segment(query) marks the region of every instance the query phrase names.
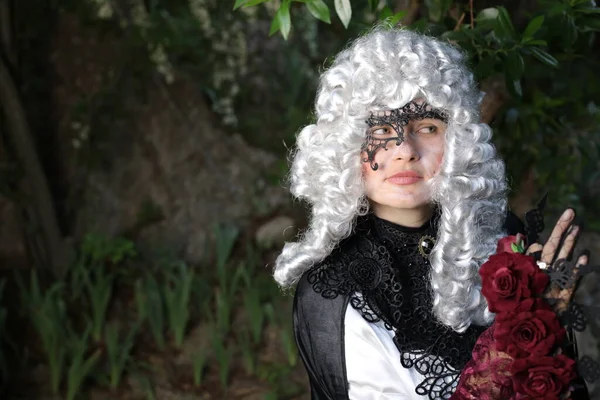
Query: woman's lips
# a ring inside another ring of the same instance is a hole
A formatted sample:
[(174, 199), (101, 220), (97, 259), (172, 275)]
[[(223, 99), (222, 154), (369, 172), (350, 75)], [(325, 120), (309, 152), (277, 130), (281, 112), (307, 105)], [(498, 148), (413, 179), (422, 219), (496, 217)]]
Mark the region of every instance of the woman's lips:
[(386, 179), (390, 183), (398, 185), (410, 185), (418, 182), (424, 179), (418, 174), (413, 172), (408, 171), (402, 172), (395, 174), (390, 177)]

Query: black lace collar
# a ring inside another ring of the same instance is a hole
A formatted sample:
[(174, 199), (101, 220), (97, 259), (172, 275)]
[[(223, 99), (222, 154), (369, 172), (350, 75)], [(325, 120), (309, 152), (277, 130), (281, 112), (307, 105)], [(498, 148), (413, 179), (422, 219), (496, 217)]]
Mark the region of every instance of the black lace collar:
[(437, 321), (432, 312), (432, 298), (429, 275), (430, 269), (429, 260), (423, 249), (423, 238), (435, 239), (437, 214), (426, 224), (418, 228), (406, 228), (376, 217), (372, 214), (358, 219), (355, 233), (338, 246), (325, 261), (308, 272), (308, 280), (315, 290), (327, 298), (334, 298), (340, 295), (348, 296), (350, 304), (369, 322), (383, 321), (386, 328), (395, 332), (394, 342), (400, 353), (400, 362), (406, 368), (413, 368), (425, 377), (416, 389), (417, 394), (426, 396), (430, 399), (445, 399), (450, 397), (458, 380), (459, 372), (470, 358), (475, 341), (485, 328), (472, 326), (462, 335)]

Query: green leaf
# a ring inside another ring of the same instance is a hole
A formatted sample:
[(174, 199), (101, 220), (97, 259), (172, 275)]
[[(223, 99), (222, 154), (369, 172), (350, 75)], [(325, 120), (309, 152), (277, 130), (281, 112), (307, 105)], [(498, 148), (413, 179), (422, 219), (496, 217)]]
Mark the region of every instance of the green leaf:
[(393, 16), (393, 12), (389, 6), (385, 6), (381, 11), (378, 19), (382, 21)]
[(494, 73), (494, 67), (496, 63), (496, 56), (492, 55), (488, 55), (481, 58), (478, 64), (475, 66), (474, 71), (475, 75), (480, 79), (486, 78)]
[(544, 15), (540, 15), (529, 22), (523, 34), (524, 39), (533, 37), (536, 32), (540, 29), (543, 24), (545, 18)]
[(352, 14), (351, 3), (350, 5), (350, 0), (334, 0), (335, 9), (338, 16), (346, 28), (348, 27)]
[(291, 0), (284, 0), (280, 8), (277, 13), (276, 17), (280, 18), (280, 28), (283, 36), (286, 41), (290, 33), (291, 28), (291, 24), (290, 9)]
[(386, 21), (390, 23), (391, 25), (395, 25), (399, 23), (398, 22), (404, 18), (408, 12), (409, 11), (403, 10), (405, 11), (401, 11), (386, 19)]
[(447, 0), (425, 0), (425, 4), (428, 10), (430, 20), (435, 22), (439, 22), (444, 16), (447, 12), (452, 2)]
[(245, 2), (243, 5), (244, 8), (255, 6), (262, 3), (269, 1), (271, 0), (245, 0)]
[(586, 14), (600, 14), (600, 8), (598, 7), (582, 7), (576, 9), (576, 12)]
[(493, 7), (489, 8), (487, 8), (480, 11), (475, 18), (476, 22), (481, 22), (489, 20), (495, 20), (499, 17), (499, 12), (497, 8)]
[(505, 67), (508, 74), (511, 78), (515, 80), (519, 80), (523, 74), (524, 70), (524, 63), (522, 57), (517, 50), (513, 50), (508, 52), (505, 62)]
[(536, 47), (531, 47), (529, 50), (531, 51), (532, 55), (545, 64), (549, 66), (556, 67), (558, 67), (559, 63), (553, 56), (541, 49)]
[(499, 13), (497, 8), (488, 8), (484, 9), (478, 13), (475, 19), (478, 28), (489, 29), (493, 29), (498, 23)]
[(570, 16), (566, 16), (564, 23), (565, 23), (564, 30), (564, 34), (562, 35), (563, 41), (565, 47), (570, 47), (576, 41), (578, 34), (577, 27), (576, 27), (574, 18)]
[(565, 2), (566, 3), (561, 3), (553, 5), (553, 6), (548, 9), (547, 9), (545, 14), (549, 17), (553, 17), (558, 15), (563, 14), (569, 9), (569, 5)]
[(234, 5), (233, 10), (235, 10), (244, 5), (248, 0), (236, 0), (236, 1)]
[(368, 1), (371, 12), (375, 12), (379, 5), (380, 0), (370, 0)]
[(282, 35), (286, 41), (291, 28), (290, 10), (290, 6), (291, 0), (284, 0), (281, 6), (278, 10), (272, 22), (269, 33), (270, 36), (281, 30)]
[(600, 29), (600, 18), (595, 18), (589, 17), (581, 20), (580, 24), (586, 27), (582, 30), (587, 31), (599, 31)]
[(457, 42), (464, 41), (468, 40), (469, 38), (467, 34), (464, 33), (466, 32), (461, 31), (457, 31), (451, 30), (453, 31), (447, 31), (443, 33), (441, 37), (448, 40)]
[(500, 6), (498, 9), (498, 21), (502, 31), (506, 34), (504, 36), (513, 37), (517, 34), (512, 23), (508, 11), (504, 7)]
[(271, 36), (280, 30), (280, 21), (278, 17), (277, 19), (277, 15), (276, 15), (272, 22), (269, 33), (269, 36)]
[(307, 0), (306, 4), (309, 11), (314, 17), (320, 20), (329, 24), (331, 23), (329, 9), (327, 5), (321, 0)]
[(537, 45), (546, 46), (547, 44), (548, 43), (544, 40), (534, 39), (531, 39), (524, 41), (523, 44), (529, 46)]
[(505, 77), (505, 81), (507, 89), (512, 96), (516, 97), (522, 97), (522, 89), (520, 81), (511, 79), (507, 74)]

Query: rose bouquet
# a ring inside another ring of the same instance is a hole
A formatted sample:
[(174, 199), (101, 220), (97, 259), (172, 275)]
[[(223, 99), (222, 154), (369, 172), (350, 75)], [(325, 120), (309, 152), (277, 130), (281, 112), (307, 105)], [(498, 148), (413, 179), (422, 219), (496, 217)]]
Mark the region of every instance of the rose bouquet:
[(473, 399), (491, 400), (496, 399), (534, 399), (557, 400), (567, 398), (572, 388), (571, 383), (576, 377), (576, 362), (563, 351), (566, 340), (566, 331), (546, 294), (550, 291), (550, 274), (539, 267), (533, 256), (522, 254), (524, 247), (520, 237), (511, 236), (499, 241), (497, 252), (479, 270), (483, 285), (481, 291), (487, 300), (489, 310), (496, 313), (496, 319), (492, 326), (481, 335), (473, 350), (472, 359), (462, 372), (457, 390), (451, 398), (456, 400)]

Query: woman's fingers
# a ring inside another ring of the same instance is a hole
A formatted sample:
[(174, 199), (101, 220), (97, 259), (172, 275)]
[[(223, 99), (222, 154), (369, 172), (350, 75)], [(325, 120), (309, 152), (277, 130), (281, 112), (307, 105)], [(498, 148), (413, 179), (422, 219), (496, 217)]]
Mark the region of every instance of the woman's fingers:
[(561, 244), (561, 239), (564, 233), (568, 229), (575, 216), (575, 212), (571, 209), (567, 209), (563, 213), (559, 219), (552, 232), (549, 239), (543, 247), (542, 251), (541, 260), (542, 261), (548, 264), (552, 262), (560, 244)]
[(579, 256), (577, 261), (576, 268), (577, 270), (579, 267), (580, 266), (587, 265), (588, 261), (588, 255), (586, 254), (581, 254), (583, 255)]
[(543, 248), (543, 247), (541, 244), (537, 243), (532, 243), (528, 248), (526, 252), (526, 255), (531, 255), (536, 252), (541, 252)]
[(575, 245), (578, 233), (579, 233), (579, 226), (572, 226), (559, 251), (557, 259), (566, 259), (572, 251)]
[[(554, 298), (558, 301), (554, 309), (559, 314), (563, 312), (567, 309), (569, 305), (575, 289), (575, 283), (573, 285), (565, 289), (560, 290), (556, 293), (553, 291), (558, 287), (554, 287), (552, 291), (546, 296), (549, 298)], [(577, 276), (578, 268), (588, 263), (588, 256), (584, 254), (578, 257), (576, 265), (572, 272), (575, 278)]]

